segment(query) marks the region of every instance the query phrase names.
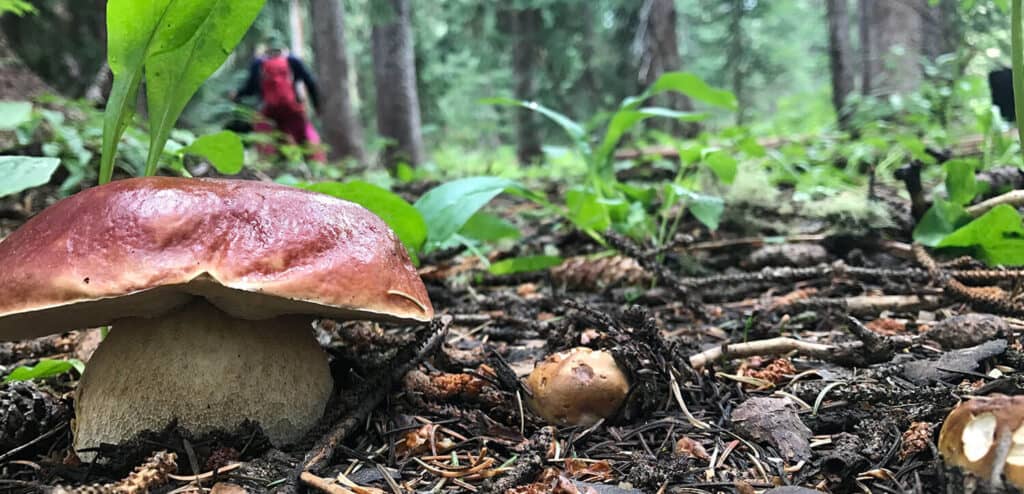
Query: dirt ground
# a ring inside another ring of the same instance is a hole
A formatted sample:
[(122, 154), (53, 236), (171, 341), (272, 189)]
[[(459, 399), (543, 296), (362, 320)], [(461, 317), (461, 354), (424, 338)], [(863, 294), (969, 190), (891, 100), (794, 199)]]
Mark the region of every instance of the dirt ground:
[[(1006, 492), (965, 477), (938, 459), (936, 442), (943, 419), (963, 396), (996, 392), (1017, 393), (1024, 356), (1015, 335), (1024, 325), (1017, 287), (1024, 271), (985, 269), (969, 259), (936, 259), (904, 242), (910, 233), (898, 227), (867, 233), (825, 235), (809, 231), (780, 243), (781, 231), (743, 223), (742, 218), (765, 215), (737, 210), (714, 236), (696, 224), (684, 224), (674, 244), (659, 250), (613, 235), (608, 238), (621, 255), (589, 258), (602, 249), (590, 239), (551, 220), (529, 223), (512, 214), (532, 207), (506, 198), (495, 208), (523, 226), (523, 238), (512, 247), (492, 252), (491, 261), (557, 247), (569, 261), (548, 271), (500, 277), (489, 275), (478, 257), (447, 250), (424, 259), (420, 269), (438, 316), (432, 324), (415, 327), (322, 321), (317, 332), (332, 358), (337, 393), (320, 427), (285, 451), (271, 448), (256, 429), (207, 438), (191, 438), (171, 429), (103, 453), (104, 462), (83, 462), (69, 449), (75, 376), (0, 388), (0, 490), (25, 493), (62, 485), (56, 492), (215, 492), (324, 490), (328, 492), (700, 493), (752, 493), (796, 485), (826, 492)], [(531, 411), (522, 379), (544, 355), (578, 346), (610, 351), (631, 382), (626, 404), (611, 418), (588, 427), (551, 427)], [(0, 365), (8, 369), (44, 358), (87, 357), (96, 342), (95, 333), (82, 331), (26, 342), (0, 343)], [(0, 202), (0, 238), (51, 200), (24, 196)], [(808, 492), (790, 488), (769, 492)]]

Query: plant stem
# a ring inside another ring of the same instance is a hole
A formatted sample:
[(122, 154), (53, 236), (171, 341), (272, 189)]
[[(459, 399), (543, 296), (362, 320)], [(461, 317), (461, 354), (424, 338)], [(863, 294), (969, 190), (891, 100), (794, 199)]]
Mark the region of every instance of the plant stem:
[(1022, 24), (1022, 4), (1024, 0), (1012, 0), (1011, 29), (1012, 71), (1015, 118), (1017, 125), (1019, 141), (1023, 158), (1024, 156), (1024, 129), (1021, 125), (1021, 120), (1024, 116), (1024, 30)]

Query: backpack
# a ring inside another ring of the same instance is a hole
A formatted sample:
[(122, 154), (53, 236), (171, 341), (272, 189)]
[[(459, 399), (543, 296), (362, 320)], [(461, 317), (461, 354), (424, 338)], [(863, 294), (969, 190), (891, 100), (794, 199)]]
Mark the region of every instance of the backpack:
[(261, 66), (261, 76), (260, 80), (262, 97), (265, 108), (272, 110), (288, 110), (295, 111), (301, 109), (295, 90), (292, 72), (287, 57), (283, 56), (278, 56), (264, 59)]

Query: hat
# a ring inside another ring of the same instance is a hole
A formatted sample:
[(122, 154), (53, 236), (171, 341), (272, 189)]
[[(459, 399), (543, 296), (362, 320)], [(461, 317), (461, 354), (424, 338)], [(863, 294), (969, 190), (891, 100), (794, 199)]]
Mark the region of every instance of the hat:
[(288, 48), (288, 45), (283, 37), (279, 33), (274, 33), (267, 38), (265, 42), (268, 50), (282, 50)]

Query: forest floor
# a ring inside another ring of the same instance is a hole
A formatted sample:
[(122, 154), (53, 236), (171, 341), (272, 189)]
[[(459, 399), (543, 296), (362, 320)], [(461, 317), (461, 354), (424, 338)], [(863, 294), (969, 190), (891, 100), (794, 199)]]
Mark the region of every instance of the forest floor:
[[(965, 492), (963, 477), (938, 459), (936, 441), (942, 420), (962, 396), (1015, 388), (1024, 355), (1013, 335), (1024, 321), (1000, 315), (1017, 307), (1014, 292), (1020, 271), (989, 271), (969, 259), (938, 260), (898, 240), (910, 237), (900, 228), (849, 235), (824, 235), (807, 228), (801, 236), (779, 243), (781, 231), (744, 224), (741, 218), (773, 216), (763, 211), (737, 212), (713, 236), (695, 223), (683, 225), (674, 243), (658, 251), (612, 235), (608, 237), (622, 255), (596, 259), (581, 257), (601, 250), (591, 239), (552, 220), (524, 225), (522, 238), (513, 247), (491, 253), (492, 260), (556, 247), (571, 260), (549, 271), (500, 277), (489, 275), (478, 257), (450, 250), (426, 257), (420, 269), (438, 316), (429, 326), (401, 327), (354, 322), (319, 322), (319, 337), (334, 360), (337, 394), (321, 426), (301, 443), (283, 451), (268, 447), (256, 432), (247, 436), (189, 442), (172, 430), (148, 439), (148, 451), (176, 452), (176, 473), (167, 478), (168, 455), (147, 458), (134, 451), (108, 451), (106, 463), (84, 463), (69, 448), (74, 376), (0, 387), (0, 490), (31, 493), (44, 487), (104, 484), (109, 488), (139, 483), (153, 492), (293, 491), (313, 484), (328, 492), (701, 493), (755, 493), (781, 486), (799, 486), (829, 492)], [(610, 350), (632, 381), (626, 404), (615, 417), (589, 427), (551, 428), (525, 406), (521, 379), (547, 354), (581, 345)], [(78, 357), (86, 361), (98, 339), (94, 330), (0, 345), (0, 366), (11, 368), (46, 358)], [(0, 238), (53, 200), (44, 189), (0, 202)], [(517, 213), (532, 206), (499, 197), (499, 210), (520, 224)], [(803, 222), (801, 218), (773, 217), (773, 222)], [(419, 186), (404, 193), (415, 199)]]

